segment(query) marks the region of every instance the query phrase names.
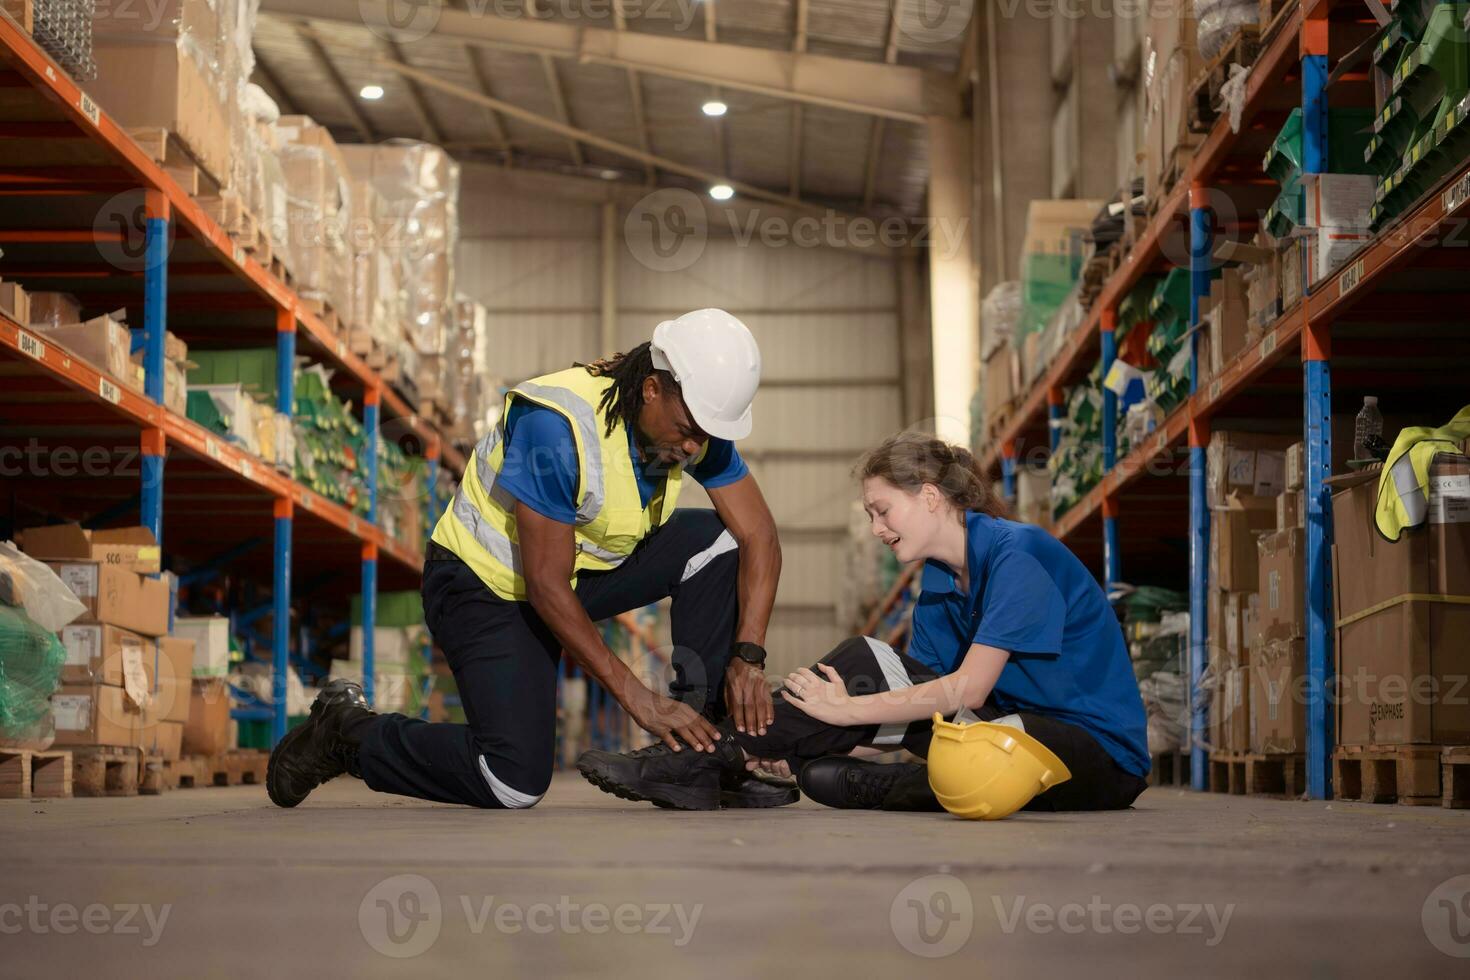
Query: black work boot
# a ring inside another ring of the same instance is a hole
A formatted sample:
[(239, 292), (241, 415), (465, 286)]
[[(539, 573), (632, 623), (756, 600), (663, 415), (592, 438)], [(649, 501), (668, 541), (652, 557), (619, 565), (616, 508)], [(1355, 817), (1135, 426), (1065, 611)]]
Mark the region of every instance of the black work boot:
[(722, 772), (744, 773), (744, 754), (727, 733), (718, 741), (714, 752), (701, 752), (686, 746), (677, 753), (661, 742), (645, 748), (622, 754), (590, 749), (578, 758), (577, 767), (587, 780), (604, 791), (625, 799), (651, 802), (660, 807), (690, 810), (714, 810), (720, 806)]
[(876, 763), (844, 756), (828, 756), (809, 763), (802, 769), (799, 779), (800, 788), (808, 797), (828, 807), (847, 809), (921, 809), (916, 806), (884, 806), (884, 802), (896, 788), (905, 789), (920, 780), (927, 791), (927, 774), (925, 765), (910, 763)]
[(790, 805), (798, 801), (801, 795), (794, 781), (756, 771), (745, 771), (738, 773), (722, 770), (720, 780), (720, 808), (766, 808)]
[(344, 733), (344, 724), (357, 728), (357, 723), (372, 715), (361, 686), (355, 682), (339, 679), (330, 682), (320, 691), (312, 705), (307, 721), (287, 733), (270, 755), (267, 774), (268, 795), (275, 804), (284, 808), (296, 807), (316, 787), (344, 773), (360, 777), (357, 762), (358, 740)]

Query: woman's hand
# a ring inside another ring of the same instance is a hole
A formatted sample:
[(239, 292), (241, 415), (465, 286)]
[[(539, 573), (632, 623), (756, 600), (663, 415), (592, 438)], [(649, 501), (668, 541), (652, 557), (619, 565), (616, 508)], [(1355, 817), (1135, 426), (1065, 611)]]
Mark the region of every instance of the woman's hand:
[(818, 676), (810, 668), (802, 668), (787, 676), (782, 694), (786, 701), (817, 720), (834, 725), (844, 726), (862, 723), (856, 716), (854, 699), (848, 695), (843, 680), (836, 670), (829, 665), (820, 663), (816, 666), (827, 676), (826, 680)]

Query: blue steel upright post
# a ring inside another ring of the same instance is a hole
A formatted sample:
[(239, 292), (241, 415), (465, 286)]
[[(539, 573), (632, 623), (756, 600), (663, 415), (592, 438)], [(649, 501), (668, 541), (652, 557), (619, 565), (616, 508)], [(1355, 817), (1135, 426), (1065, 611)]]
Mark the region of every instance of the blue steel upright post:
[(1059, 387), (1049, 386), (1047, 395), (1048, 405), (1048, 414), (1049, 446), (1051, 452), (1055, 453), (1060, 442), (1061, 434), (1061, 424), (1064, 418), (1065, 403), (1062, 391)]
[[(376, 540), (364, 541), (362, 552), (362, 621), (363, 687), (366, 698), (372, 705), (375, 695), (375, 645), (376, 601), (379, 549)], [(367, 520), (372, 526), (369, 533), (377, 534), (378, 453), (379, 421), (381, 390), (373, 385), (366, 390), (364, 401), (364, 463), (367, 474)]]
[[(290, 497), (279, 497), (274, 503), (273, 603), (272, 698), (271, 744), (277, 744), (285, 735), (288, 723), (287, 702), (287, 681), (289, 666), (290, 612), (294, 518), (294, 503)], [(277, 411), (289, 417), (294, 413), (294, 370), (296, 327), (294, 310), (282, 309), (277, 311), (277, 363), (276, 367)]]
[[(1307, 795), (1316, 800), (1332, 796), (1331, 767), (1334, 737), (1328, 694), (1334, 672), (1331, 601), (1331, 549), (1332, 535), (1330, 501), (1323, 481), (1331, 472), (1331, 323), (1306, 319), (1303, 334), (1306, 548)], [(1303, 102), (1303, 171), (1310, 174), (1328, 171), (1328, 21), (1324, 13), (1304, 21), (1301, 35)]]
[[(1117, 316), (1116, 308), (1109, 306), (1102, 310), (1100, 328), (1101, 352), (1101, 372), (1104, 382), (1102, 393), (1103, 407), (1102, 430), (1104, 480), (1116, 465), (1117, 447), (1117, 396), (1106, 384), (1107, 376), (1116, 358), (1116, 342), (1115, 335)], [(1122, 580), (1121, 561), (1116, 499), (1105, 494), (1102, 505), (1104, 540), (1104, 590), (1109, 593)]]
[(1013, 509), (1017, 504), (1017, 490), (1016, 453), (1013, 440), (1006, 439), (1002, 445), (1002, 483), (1004, 497)]
[[(163, 404), (165, 397), (165, 343), (167, 324), (167, 286), (170, 203), (162, 193), (148, 189), (144, 194), (144, 301), (143, 305), (145, 394), (156, 403)], [(166, 444), (163, 428), (143, 429), (141, 443), (141, 468), (140, 523), (151, 531), (158, 543), (162, 545), (163, 485)]]
[[(1209, 639), (1207, 626), (1210, 529), (1206, 474), (1206, 452), (1209, 436), (1208, 420), (1191, 417), (1188, 430), (1190, 465), (1190, 676), (1189, 695), (1191, 699), (1191, 785), (1198, 792), (1208, 788), (1208, 759), (1204, 744), (1208, 727), (1207, 706), (1199, 696), (1204, 674), (1209, 662)], [(1194, 331), (1191, 336), (1190, 391), (1196, 393), (1199, 383), (1199, 326), (1201, 299), (1209, 293), (1210, 229), (1207, 190), (1200, 182), (1193, 182), (1189, 192), (1190, 216), (1190, 323)]]

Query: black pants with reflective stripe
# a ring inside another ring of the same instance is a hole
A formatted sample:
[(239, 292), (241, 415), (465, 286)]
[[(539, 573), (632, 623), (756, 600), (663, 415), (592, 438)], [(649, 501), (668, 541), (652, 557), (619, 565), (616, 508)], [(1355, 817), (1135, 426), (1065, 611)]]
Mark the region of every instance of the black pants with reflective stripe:
[[(438, 801), (492, 808), (519, 808), (534, 805), (548, 789), (554, 763), (560, 643), (528, 602), (510, 602), (495, 595), (468, 566), (456, 558), (430, 559), (425, 566), (422, 589), (426, 622), (455, 677), (468, 724), (432, 724), (395, 714), (383, 716), (364, 731), (358, 757), (366, 784), (375, 790)], [(616, 570), (580, 575), (575, 591), (594, 622), (671, 597), (672, 658), (675, 674), (669, 694), (718, 721), (723, 713), (723, 677), (730, 658), (738, 615), (738, 550), (715, 511), (705, 509), (682, 509), (648, 537)]]
[[(1128, 808), (1146, 786), (1146, 780), (1122, 769), (1090, 733), (1078, 726), (1032, 712), (1016, 713), (1025, 731), (1055, 753), (1070, 770), (1071, 778), (1031, 800), (1026, 810), (1096, 810)], [(816, 720), (778, 695), (775, 702), (775, 721), (764, 736), (735, 734), (738, 745), (758, 758), (786, 760), (795, 774), (806, 763), (823, 756), (846, 754), (859, 746), (900, 747), (926, 758), (932, 735), (932, 722), (926, 719), (903, 726), (836, 726)], [(851, 695), (897, 690), (937, 678), (937, 673), (876, 639), (858, 637), (843, 641), (820, 661), (837, 671)], [(921, 771), (897, 784), (884, 801), (883, 809), (908, 810), (940, 810), (940, 806), (928, 784), (927, 773)], [(990, 699), (969, 720), (993, 721), (1005, 715)]]

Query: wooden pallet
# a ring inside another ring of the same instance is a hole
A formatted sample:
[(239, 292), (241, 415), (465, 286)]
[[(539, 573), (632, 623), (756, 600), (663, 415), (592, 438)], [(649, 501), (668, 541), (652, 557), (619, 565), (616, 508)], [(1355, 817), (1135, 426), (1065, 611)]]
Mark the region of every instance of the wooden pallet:
[(1437, 805), (1443, 803), (1442, 776), (1444, 746), (1406, 745), (1402, 746), (1349, 746), (1337, 748), (1334, 754), (1334, 795), (1339, 799), (1373, 803), (1398, 803), (1402, 805)]
[(993, 413), (988, 413), (985, 420), (987, 441), (995, 441), (999, 439), (999, 433), (1005, 430), (1015, 412), (1016, 404), (1014, 400)]
[(1259, 10), (1258, 21), (1262, 48), (1274, 38), (1293, 10), (1298, 6), (1299, 0), (1259, 0)]
[(258, 750), (232, 750), (213, 756), (188, 756), (175, 763), (179, 788), (197, 788), (217, 786), (264, 785), (269, 755)]
[(1164, 786), (1187, 787), (1191, 785), (1191, 753), (1177, 750), (1172, 752), (1156, 754), (1151, 757), (1152, 764), (1148, 777), (1148, 786)]
[(80, 797), (106, 797), (134, 796), (138, 795), (139, 750), (130, 748), (91, 747), (73, 749), (73, 795)]
[(1241, 25), (1224, 46), (1191, 83), (1186, 103), (1186, 126), (1191, 133), (1207, 135), (1220, 114), (1220, 90), (1229, 78), (1231, 65), (1241, 65), (1248, 68), (1253, 65), (1261, 50), (1261, 36), (1259, 27), (1252, 25)]
[(32, 34), (34, 30), (34, 0), (0, 0), (0, 11), (2, 11), (18, 24), (25, 33)]
[(1092, 256), (1082, 267), (1079, 301), (1084, 310), (1089, 310), (1108, 280), (1119, 267), (1122, 253), (1121, 242), (1114, 242), (1106, 250)]
[(388, 366), (387, 351), (380, 341), (364, 327), (351, 327), (347, 330), (348, 344), (353, 353), (363, 359), (371, 367), (378, 371)]
[(1446, 808), (1459, 809), (1470, 808), (1470, 746), (1450, 746), (1443, 749), (1441, 761), (1442, 805)]
[(1161, 172), (1157, 193), (1148, 205), (1148, 215), (1150, 222), (1155, 217), (1161, 204), (1170, 197), (1178, 183), (1188, 174), (1198, 147), (1198, 143), (1181, 141), (1170, 152)]
[(302, 297), (301, 305), (316, 315), (334, 333), (340, 333), (341, 329), (337, 313), (333, 305), (327, 300), (320, 298), (308, 298)]
[(128, 133), (144, 152), (179, 184), (184, 191), (198, 200), (202, 206), (207, 200), (221, 196), (220, 182), (205, 169), (181, 142), (166, 129), (157, 127), (138, 127), (129, 129)]
[(72, 753), (66, 750), (44, 751), (17, 749), (0, 749), (0, 799), (69, 798), (73, 795)]
[(1305, 755), (1298, 753), (1288, 754), (1239, 752), (1217, 752), (1211, 754), (1209, 762), (1209, 791), (1234, 795), (1260, 795), (1291, 799), (1303, 796), (1306, 790)]
[(179, 788), (183, 760), (168, 760), (159, 756), (145, 755), (140, 758), (139, 791), (141, 795), (156, 795)]

